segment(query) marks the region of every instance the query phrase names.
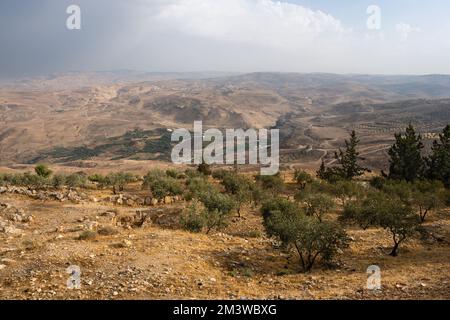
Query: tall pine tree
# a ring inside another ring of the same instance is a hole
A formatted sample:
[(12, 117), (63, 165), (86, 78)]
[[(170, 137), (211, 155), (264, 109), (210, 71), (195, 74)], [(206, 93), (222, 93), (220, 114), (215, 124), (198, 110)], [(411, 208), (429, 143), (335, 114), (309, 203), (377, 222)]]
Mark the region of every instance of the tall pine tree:
[(422, 156), (421, 152), (423, 148), (422, 139), (420, 135), (416, 133), (414, 128), (411, 123), (406, 130), (406, 134), (396, 134), (395, 137), (396, 142), (391, 148), (388, 153), (390, 157), (389, 162), (390, 164), (389, 179), (404, 180), (410, 182), (423, 177), (425, 168), (425, 162)]
[(434, 141), (432, 149), (432, 153), (428, 159), (427, 158), (428, 172), (427, 177), (430, 179), (442, 181), (447, 188), (450, 188), (450, 125), (447, 125), (439, 137), (439, 141)]
[(364, 172), (368, 170), (358, 165), (359, 154), (357, 151), (357, 147), (360, 141), (357, 137), (356, 132), (352, 131), (349, 141), (345, 140), (346, 147), (344, 151), (340, 149), (338, 153), (335, 153), (335, 157), (339, 163), (340, 167), (338, 171), (343, 178), (350, 180), (356, 177), (361, 176)]

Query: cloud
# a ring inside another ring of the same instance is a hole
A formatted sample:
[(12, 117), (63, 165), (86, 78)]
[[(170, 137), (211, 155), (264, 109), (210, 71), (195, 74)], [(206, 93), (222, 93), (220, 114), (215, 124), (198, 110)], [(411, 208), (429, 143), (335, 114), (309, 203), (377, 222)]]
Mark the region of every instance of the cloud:
[(179, 32), (192, 36), (225, 42), (293, 50), (301, 48), (315, 40), (322, 38), (334, 38), (346, 32), (340, 21), (332, 16), (321, 11), (315, 11), (302, 6), (285, 2), (276, 2), (268, 0), (173, 0), (167, 4), (160, 6), (155, 18), (160, 23)]
[(408, 40), (410, 34), (413, 33), (421, 32), (421, 28), (417, 27), (414, 27), (409, 24), (405, 23), (398, 23), (396, 26), (396, 30), (400, 37), (402, 41), (404, 41)]
[(364, 28), (365, 11), (363, 5), (358, 25), (338, 9), (344, 20), (336, 19), (334, 11), (319, 11), (304, 5), (299, 5), (289, 2), (301, 2), (294, 0), (76, 0), (82, 9), (82, 29), (79, 33), (65, 29), (66, 1), (42, 0), (38, 6), (32, 1), (1, 0), (0, 8), (0, 36), (2, 43), (0, 54), (0, 76), (75, 70), (96, 70), (129, 69), (156, 71), (197, 71), (212, 70), (248, 72), (261, 71), (364, 73), (450, 73), (450, 66), (447, 58), (450, 52), (449, 25), (434, 17), (432, 26), (424, 20), (418, 25), (402, 23), (377, 31)]

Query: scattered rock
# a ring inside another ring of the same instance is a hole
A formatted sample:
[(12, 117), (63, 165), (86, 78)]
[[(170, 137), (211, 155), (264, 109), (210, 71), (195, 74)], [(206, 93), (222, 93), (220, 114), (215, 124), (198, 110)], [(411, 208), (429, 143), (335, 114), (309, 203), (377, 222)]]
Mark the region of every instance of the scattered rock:
[(118, 234), (118, 230), (111, 226), (106, 226), (98, 229), (97, 233), (102, 236), (109, 236)]
[(78, 236), (78, 240), (94, 240), (97, 236), (97, 232), (89, 231), (84, 231)]
[(4, 258), (0, 260), (0, 261), (3, 265), (10, 266), (15, 264), (16, 262), (15, 260), (7, 258)]

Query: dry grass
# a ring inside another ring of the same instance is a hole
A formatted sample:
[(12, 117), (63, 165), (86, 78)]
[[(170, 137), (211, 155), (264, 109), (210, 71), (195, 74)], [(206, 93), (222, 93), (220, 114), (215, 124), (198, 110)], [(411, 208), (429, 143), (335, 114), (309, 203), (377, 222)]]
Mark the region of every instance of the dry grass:
[[(382, 230), (372, 229), (366, 231), (350, 228), (349, 233), (353, 238), (350, 248), (341, 255), (339, 267), (330, 270), (319, 265), (311, 274), (300, 274), (297, 256), (285, 254), (264, 236), (261, 218), (255, 211), (247, 210), (242, 219), (234, 218), (231, 224), (224, 232), (210, 235), (193, 234), (178, 230), (170, 230), (149, 226), (137, 229), (124, 229), (85, 241), (76, 240), (79, 233), (69, 231), (83, 219), (98, 222), (100, 228), (109, 228), (109, 219), (100, 216), (101, 211), (114, 210), (113, 206), (92, 203), (74, 204), (35, 201), (16, 196), (2, 195), (0, 201), (19, 206), (34, 214), (34, 221), (21, 236), (8, 236), (0, 233), (0, 259), (11, 259), (16, 262), (0, 270), (0, 299), (131, 299), (232, 299), (241, 298), (260, 299), (273, 298), (296, 299), (450, 299), (450, 251), (448, 243), (427, 243), (417, 240), (410, 241), (402, 249), (399, 258), (393, 258), (387, 255), (391, 243), (389, 235)], [(366, 290), (367, 267), (373, 264), (379, 265), (382, 271), (383, 290), (377, 293)], [(82, 289), (78, 291), (68, 290), (66, 286), (66, 267), (77, 264), (82, 270)], [(435, 215), (429, 223), (440, 222), (446, 232), (450, 235), (450, 217), (447, 211), (439, 216)], [(126, 212), (134, 212), (136, 208), (120, 210)]]

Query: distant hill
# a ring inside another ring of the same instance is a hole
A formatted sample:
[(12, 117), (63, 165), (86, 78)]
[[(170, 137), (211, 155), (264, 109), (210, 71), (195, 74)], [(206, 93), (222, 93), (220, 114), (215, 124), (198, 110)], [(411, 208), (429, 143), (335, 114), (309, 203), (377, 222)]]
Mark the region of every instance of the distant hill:
[[(57, 162), (99, 159), (167, 159), (167, 144), (158, 142), (168, 128), (191, 127), (195, 120), (203, 120), (205, 126), (223, 128), (278, 127), (281, 131), (284, 162), (295, 163), (310, 162), (314, 164), (324, 157), (328, 158), (331, 151), (341, 145), (349, 130), (356, 129), (362, 136), (364, 147), (373, 154), (391, 141), (393, 132), (400, 130), (409, 122), (413, 122), (425, 133), (438, 132), (450, 119), (450, 85), (450, 76), (440, 75), (418, 76), (389, 76), (277, 73), (230, 74), (218, 73), (144, 73), (123, 71), (119, 72), (83, 73), (76, 72), (18, 81), (0, 86), (0, 164), (44, 161)], [(130, 138), (134, 132), (144, 132), (143, 136)], [(381, 162), (377, 160), (372, 165), (376, 168)]]

